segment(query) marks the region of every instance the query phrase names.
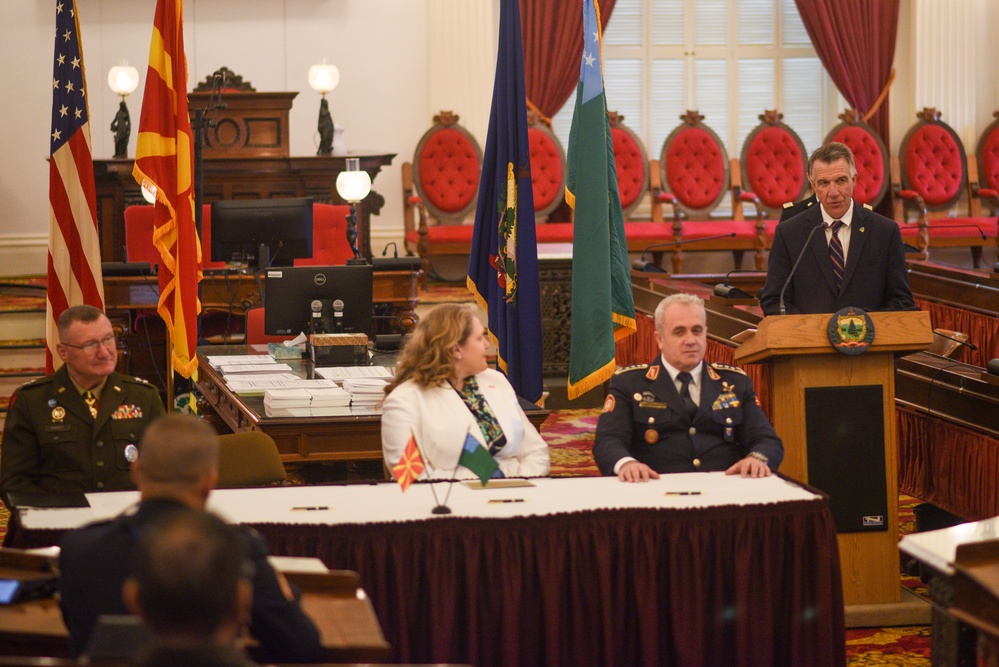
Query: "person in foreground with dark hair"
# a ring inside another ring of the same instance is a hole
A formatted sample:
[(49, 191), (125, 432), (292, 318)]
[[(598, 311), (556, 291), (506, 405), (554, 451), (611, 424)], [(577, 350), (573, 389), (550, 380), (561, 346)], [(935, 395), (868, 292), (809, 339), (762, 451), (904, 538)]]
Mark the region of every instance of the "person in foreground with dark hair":
[(141, 667), (171, 667), (181, 665), (196, 665), (204, 667), (244, 667), (255, 664), (247, 658), (237, 644), (243, 628), (249, 621), (251, 612), (253, 564), (248, 558), (247, 545), (239, 531), (208, 512), (181, 507), (153, 521), (145, 527), (133, 551), (132, 574), (124, 583), (123, 596), (126, 606), (143, 621), (152, 634), (152, 641), (140, 654), (136, 664)]
[[(769, 257), (766, 283), (760, 294), (760, 305), (766, 315), (781, 314), (781, 293), (786, 313), (833, 313), (850, 306), (870, 311), (910, 310), (915, 308), (906, 270), (902, 240), (898, 224), (854, 202), (853, 195), (858, 176), (852, 152), (846, 145), (834, 142), (825, 145), (813, 152), (809, 159), (808, 176), (819, 205), (808, 207), (800, 213), (778, 225)], [(801, 260), (792, 276), (792, 271), (799, 256)]]
[[(177, 414), (161, 418), (149, 427), (142, 439), (139, 458), (132, 465), (133, 478), (140, 492), (141, 503), (112, 520), (95, 523), (65, 534), (61, 541), (60, 568), (60, 607), (70, 635), (70, 653), (75, 657), (83, 653), (100, 614), (127, 614), (120, 591), (129, 571), (130, 555), (147, 525), (161, 517), (185, 508), (203, 510), (218, 478), (219, 442), (213, 428), (196, 417)], [(262, 658), (276, 662), (321, 662), (323, 652), (318, 631), (300, 607), (287, 581), (268, 564), (265, 541), (254, 531), (240, 527), (239, 532), (255, 568), (253, 579), (253, 600), (250, 631), (260, 645)]]
[(765, 477), (778, 469), (783, 457), (783, 445), (758, 403), (751, 381), (740, 368), (716, 363), (708, 364), (703, 361), (707, 347), (707, 329), (704, 302), (700, 297), (682, 293), (668, 296), (658, 304), (654, 316), (656, 327), (655, 338), (661, 354), (654, 362), (619, 369), (611, 378), (610, 389), (597, 424), (593, 454), (602, 475), (615, 475), (623, 482), (642, 482), (658, 478), (661, 473), (724, 471), (728, 474), (746, 477)]
[(442, 304), (423, 316), (412, 333), (398, 361), (394, 380), (388, 385), (383, 403), (381, 427), (384, 460), (389, 469), (400, 462), (410, 438), (414, 437), (428, 467), (421, 474), (421, 478), (475, 478), (475, 472), (458, 464), (466, 438), (469, 434), (490, 454), (499, 468), (493, 476), (518, 477), (536, 477), (549, 475), (550, 461), (547, 445), (524, 412), (513, 388), (503, 374), (488, 367), (487, 354), (489, 343), (484, 326), (468, 305)]
[(110, 321), (99, 308), (87, 305), (69, 307), (59, 316), (57, 353), (63, 364), (55, 373), (22, 386), (12, 396), (0, 446), (0, 494), (10, 507), (8, 494), (12, 492), (40, 493), (117, 491), (134, 488), (129, 475), (130, 462), (138, 453), (137, 445), (145, 428), (165, 411), (157, 390), (145, 380), (117, 373), (117, 340)]

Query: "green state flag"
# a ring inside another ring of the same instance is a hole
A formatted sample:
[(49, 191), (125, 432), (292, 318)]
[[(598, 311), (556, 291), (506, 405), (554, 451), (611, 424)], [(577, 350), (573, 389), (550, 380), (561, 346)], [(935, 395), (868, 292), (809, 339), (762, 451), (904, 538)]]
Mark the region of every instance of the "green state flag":
[(583, 0), (584, 45), (576, 101), (569, 138), (566, 200), (574, 210), (571, 336), (568, 395), (571, 400), (608, 380), (615, 370), (615, 342), (635, 332), (636, 327), (626, 239), (603, 83), (600, 27), (594, 0)]
[(499, 467), (492, 455), (469, 433), (466, 437), (460, 457), (459, 464), (470, 470), (479, 477), (483, 485), (489, 480)]

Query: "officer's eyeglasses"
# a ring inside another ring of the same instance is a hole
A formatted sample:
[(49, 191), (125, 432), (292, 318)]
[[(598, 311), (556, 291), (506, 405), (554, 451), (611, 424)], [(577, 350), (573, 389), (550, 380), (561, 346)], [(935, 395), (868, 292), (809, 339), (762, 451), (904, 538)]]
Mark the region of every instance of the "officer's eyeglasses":
[(98, 341), (94, 341), (83, 345), (76, 345), (65, 343), (60, 343), (64, 346), (81, 350), (88, 354), (93, 354), (97, 352), (98, 348), (102, 346), (105, 348), (113, 350), (117, 348), (117, 337), (113, 334), (112, 334)]

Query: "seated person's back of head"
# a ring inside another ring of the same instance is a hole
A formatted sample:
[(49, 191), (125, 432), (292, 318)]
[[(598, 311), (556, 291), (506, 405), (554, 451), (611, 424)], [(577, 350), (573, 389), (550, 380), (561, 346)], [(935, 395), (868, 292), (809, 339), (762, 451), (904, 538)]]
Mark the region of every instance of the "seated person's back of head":
[(251, 615), (253, 566), (239, 532), (210, 513), (185, 507), (181, 507), (147, 524), (133, 552), (133, 574), (125, 583), (123, 594), (127, 606), (145, 621), (153, 636), (153, 642), (138, 663), (145, 665), (174, 664), (244, 664), (248, 662), (234, 643)]

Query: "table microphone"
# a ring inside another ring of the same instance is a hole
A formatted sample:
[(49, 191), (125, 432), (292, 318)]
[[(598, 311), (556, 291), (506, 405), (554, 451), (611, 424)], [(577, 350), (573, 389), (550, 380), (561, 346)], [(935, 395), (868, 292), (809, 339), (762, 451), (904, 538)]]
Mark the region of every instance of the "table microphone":
[(683, 239), (655, 244), (645, 247), (642, 252), (640, 260), (634, 260), (632, 264), (633, 269), (644, 272), (650, 272), (667, 273), (669, 272), (658, 265), (646, 260), (646, 252), (693, 243), (703, 242), (735, 237), (736, 233), (731, 231), (731, 233), (708, 237), (691, 239)]
[(934, 330), (933, 335), (941, 337), (954, 342), (960, 345), (966, 346), (972, 350), (976, 350), (979, 348), (972, 343), (953, 337), (943, 334), (938, 331)]
[(713, 291), (713, 295), (725, 298), (751, 299), (755, 297), (738, 288), (729, 285), (729, 276), (733, 273), (759, 273), (755, 270), (745, 269), (733, 269), (726, 274), (724, 282), (714, 286)]
[(779, 298), (779, 315), (785, 315), (786, 311), (784, 298), (785, 292), (796, 270), (809, 246), (811, 239), (817, 230), (821, 229), (825, 226), (824, 223), (820, 223), (812, 228), (786, 280), (781, 290)]
[(332, 306), (334, 321), (334, 328), (336, 332), (343, 332), (343, 318), (344, 302), (339, 299), (333, 300)]
[(310, 325), (309, 329), (311, 334), (324, 333), (323, 328), (324, 330), (322, 319), (322, 302), (319, 300), (313, 300), (310, 305), (311, 311)]
[(989, 374), (999, 376), (999, 358), (992, 358), (987, 364), (987, 370)]

